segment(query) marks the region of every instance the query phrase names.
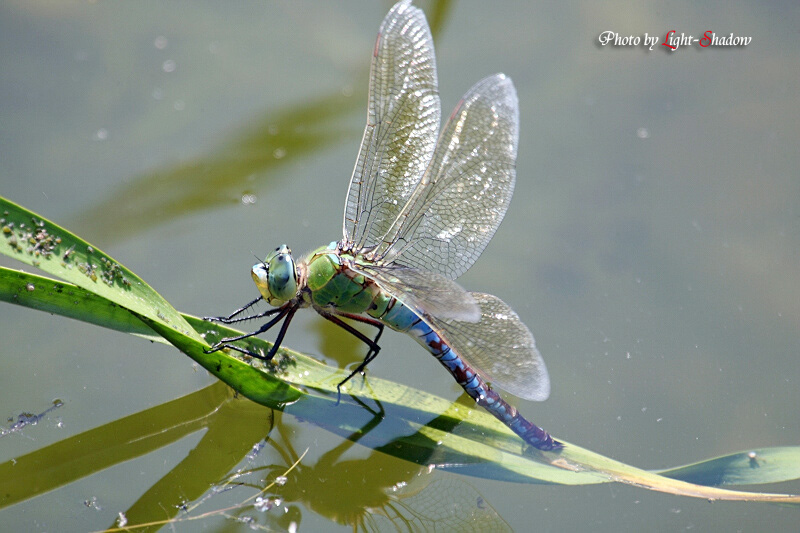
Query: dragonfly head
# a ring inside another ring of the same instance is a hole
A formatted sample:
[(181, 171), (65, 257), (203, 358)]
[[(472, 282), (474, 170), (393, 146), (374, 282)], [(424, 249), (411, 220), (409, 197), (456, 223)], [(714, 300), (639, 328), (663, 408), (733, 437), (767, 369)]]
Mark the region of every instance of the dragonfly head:
[(298, 285), (298, 277), (295, 262), (290, 249), (284, 244), (269, 253), (263, 262), (258, 263), (252, 267), (251, 274), (263, 298), (270, 304), (279, 307), (296, 296)]

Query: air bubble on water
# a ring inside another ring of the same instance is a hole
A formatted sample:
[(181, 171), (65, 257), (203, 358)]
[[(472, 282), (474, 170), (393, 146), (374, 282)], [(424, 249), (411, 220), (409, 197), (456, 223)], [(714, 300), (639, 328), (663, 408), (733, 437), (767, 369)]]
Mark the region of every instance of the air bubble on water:
[(253, 446), (251, 450), (247, 455), (246, 458), (250, 461), (254, 460), (265, 446), (263, 442), (259, 442), (254, 445)]
[(168, 41), (166, 37), (162, 36), (159, 36), (154, 39), (154, 45), (156, 49), (162, 50), (166, 49), (168, 45)]
[(94, 509), (98, 511), (102, 510), (102, 507), (99, 505), (97, 497), (93, 496), (88, 499), (84, 501), (84, 505), (89, 508)]
[(647, 128), (643, 127), (639, 127), (641, 128), (638, 128), (636, 133), (638, 138), (642, 139), (646, 139), (649, 138), (650, 134)]
[(99, 128), (95, 133), (93, 137), (95, 141), (104, 141), (108, 139), (109, 135), (109, 131), (105, 128)]
[(177, 66), (175, 61), (171, 59), (167, 59), (169, 60), (165, 60), (162, 64), (162, 70), (166, 73), (171, 73), (175, 71)]
[(254, 503), (254, 507), (257, 511), (261, 512), (265, 512), (270, 510), (273, 506), (273, 501), (269, 498), (264, 498), (260, 496), (255, 499)]

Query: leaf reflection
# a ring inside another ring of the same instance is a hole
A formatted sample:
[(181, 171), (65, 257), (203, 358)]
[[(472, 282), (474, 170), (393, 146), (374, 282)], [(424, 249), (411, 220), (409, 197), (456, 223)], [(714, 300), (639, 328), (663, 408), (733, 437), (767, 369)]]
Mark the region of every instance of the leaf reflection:
[(180, 217), (216, 206), (240, 202), (244, 193), (271, 177), (279, 167), (307, 156), (327, 146), (357, 134), (338, 123), (353, 111), (362, 108), (364, 97), (357, 94), (349, 96), (336, 93), (275, 114), (271, 113), (259, 120), (258, 124), (216, 153), (131, 179), (105, 200), (83, 210), (66, 224), (81, 233), (91, 233), (96, 241), (108, 243), (127, 238)]
[(123, 418), (69, 438), (0, 465), (0, 509), (36, 497), (135, 458), (160, 450), (197, 431), (206, 431), (198, 444), (173, 468), (151, 486), (127, 510), (102, 509), (102, 497), (94, 497), (99, 520), (110, 520), (105, 527), (116, 528), (120, 516), (126, 520), (126, 530), (156, 530), (168, 523), (226, 518), (254, 527), (258, 524), (285, 529), (302, 520), (302, 509), (310, 510), (332, 521), (368, 531), (384, 530), (459, 529), (466, 524), (481, 524), (483, 530), (506, 531), (510, 529), (483, 496), (469, 484), (452, 475), (431, 475), (431, 469), (390, 456), (379, 448), (358, 459), (344, 457), (357, 441), (379, 425), (383, 414), (373, 411), (369, 422), (311, 464), (296, 453), (291, 436), (296, 433), (296, 422), (283, 423), (281, 415), (249, 401), (237, 400), (229, 388), (219, 381), (203, 390)]

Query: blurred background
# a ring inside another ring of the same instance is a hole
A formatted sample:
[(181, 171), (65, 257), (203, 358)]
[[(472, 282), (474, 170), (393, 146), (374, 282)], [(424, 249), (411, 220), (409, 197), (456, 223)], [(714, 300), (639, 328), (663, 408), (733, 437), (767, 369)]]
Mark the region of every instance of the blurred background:
[[(798, 9), (796, 3), (697, 2), (565, 2), (557, 4), (465, 1), (422, 2), (434, 32), (444, 116), (474, 82), (496, 71), (512, 77), (520, 97), (521, 129), (516, 193), (504, 223), (482, 257), (459, 281), (470, 290), (494, 293), (513, 306), (533, 332), (550, 371), (553, 393), (542, 405), (511, 398), (524, 414), (558, 437), (642, 468), (663, 468), (750, 448), (799, 444), (800, 366), (800, 127)], [(283, 242), (299, 253), (338, 239), (345, 193), (365, 121), (367, 76), (376, 31), (391, 2), (38, 2), (4, 0), (0, 13), (0, 194), (72, 230), (138, 273), (180, 311), (197, 315), (226, 314), (257, 296), (248, 271), (256, 259)], [(214, 380), (176, 350), (66, 319), (3, 304), (0, 308), (0, 415), (42, 411), (57, 397), (66, 403), (35, 426), (0, 439), (0, 462), (202, 388)], [(796, 530), (796, 511), (760, 504), (710, 504), (613, 484), (579, 489), (465, 479), (516, 530), (745, 530)], [(101, 529), (193, 448), (198, 438), (188, 437), (173, 445), (0, 512), (8, 530)], [(403, 335), (388, 333), (369, 372), (456, 400), (462, 391), (428, 354)], [(341, 367), (363, 358), (363, 347), (308, 311), (295, 317), (285, 345)], [(600, 47), (598, 36), (609, 29), (625, 36), (714, 33), (753, 37), (747, 48)], [(341, 442), (338, 437), (287, 416), (281, 421), (311, 464)], [(334, 517), (297, 502), (304, 529), (337, 529)], [(756, 489), (800, 492), (798, 483)], [(91, 496), (103, 500), (102, 511), (83, 504)], [(354, 445), (348, 456), (365, 458), (370, 451)], [(453, 483), (454, 474), (439, 474), (436, 483)]]

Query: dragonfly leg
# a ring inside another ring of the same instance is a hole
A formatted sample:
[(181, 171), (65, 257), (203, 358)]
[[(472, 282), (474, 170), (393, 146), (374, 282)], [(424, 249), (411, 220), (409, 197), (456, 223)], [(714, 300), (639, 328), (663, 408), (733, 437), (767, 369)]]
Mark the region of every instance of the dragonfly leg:
[(244, 317), (231, 319), (230, 318), (226, 318), (217, 321), (227, 324), (232, 324), (266, 317), (274, 314), (279, 313), (281, 308), (272, 308), (261, 313)]
[[(287, 305), (270, 311), (270, 314), (277, 312), (277, 316), (253, 332), (234, 337), (225, 338), (214, 344), (210, 350), (206, 350), (205, 353), (212, 353), (220, 350), (224, 348), (231, 348), (242, 353), (264, 360), (271, 360), (274, 356), (282, 341), (292, 317), (298, 308), (296, 304), (292, 305)], [(230, 343), (257, 335), (270, 329), (281, 320), (287, 317), (272, 348), (266, 356), (262, 355), (231, 345)]]
[(376, 319), (348, 313), (338, 313), (339, 316), (376, 327), (378, 331), (374, 339), (372, 339), (372, 344), (368, 343), (371, 352), (373, 352), (371, 356), (369, 352), (360, 365), (352, 372), (350, 376), (341, 383), (340, 386), (357, 374), (363, 372), (367, 365), (377, 356), (380, 349), (378, 342), (384, 330), (384, 324)]
[[(376, 358), (380, 350), (380, 346), (378, 342), (383, 332), (384, 324), (376, 319), (371, 318), (349, 313), (338, 313), (335, 315), (331, 313), (320, 313), (323, 317), (344, 329), (366, 344), (370, 348), (364, 359), (348, 376), (337, 385), (337, 405), (341, 398), (341, 387), (356, 375), (362, 372), (370, 362)], [(339, 316), (373, 326), (378, 330), (374, 339), (371, 339), (364, 334), (345, 322), (339, 318)]]
[(281, 345), (283, 341), (285, 335), (291, 321), (299, 306), (295, 305), (296, 306), (290, 308), (287, 315), (285, 320), (274, 343), (273, 342), (273, 346), (265, 357), (258, 357), (267, 361), (271, 360), (274, 356)]
[(250, 316), (250, 317), (234, 319), (235, 317), (251, 307), (263, 298), (260, 295), (258, 298), (239, 308), (227, 316), (223, 317), (203, 317), (203, 320), (221, 322), (227, 324), (263, 317), (278, 312), (278, 310), (272, 309), (264, 313), (257, 315)]
[[(384, 330), (384, 324), (376, 319), (356, 314), (339, 312), (340, 313), (336, 313), (337, 316), (349, 319), (375, 327), (378, 331), (374, 339), (372, 339), (372, 343), (377, 344)], [(377, 350), (380, 350), (380, 346), (377, 346)]]

